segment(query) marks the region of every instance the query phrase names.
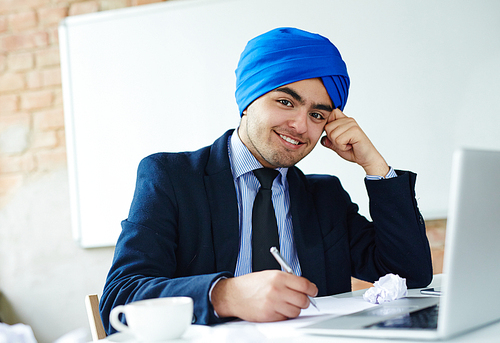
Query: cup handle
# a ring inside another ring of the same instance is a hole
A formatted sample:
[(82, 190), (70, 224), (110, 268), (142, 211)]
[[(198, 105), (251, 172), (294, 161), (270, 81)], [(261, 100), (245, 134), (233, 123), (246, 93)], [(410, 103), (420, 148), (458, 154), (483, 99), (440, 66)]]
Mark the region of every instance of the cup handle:
[(110, 322), (113, 327), (118, 331), (125, 332), (130, 332), (130, 328), (119, 320), (119, 316), (122, 312), (125, 316), (125, 306), (121, 305), (119, 305), (112, 309), (112, 310), (110, 314)]

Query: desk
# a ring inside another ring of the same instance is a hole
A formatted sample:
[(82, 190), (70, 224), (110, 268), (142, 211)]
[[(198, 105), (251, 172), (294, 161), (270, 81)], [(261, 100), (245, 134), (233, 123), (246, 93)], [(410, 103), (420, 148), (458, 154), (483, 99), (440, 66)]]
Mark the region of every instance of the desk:
[[(248, 343), (252, 342), (265, 343), (269, 342), (278, 343), (321, 343), (325, 342), (366, 343), (387, 343), (388, 341), (392, 343), (421, 343), (430, 341), (404, 340), (396, 340), (361, 338), (347, 338), (341, 337), (308, 335), (295, 330), (291, 330), (284, 326), (282, 330), (277, 329), (270, 335), (268, 329), (264, 330), (270, 324), (258, 324), (241, 321), (212, 326), (207, 326), (195, 325), (191, 326), (182, 339), (174, 340), (169, 342), (182, 343), (209, 343), (207, 342)], [(485, 343), (496, 343), (500, 342), (500, 321), (487, 326), (459, 336), (446, 341), (452, 343), (478, 342)], [(102, 343), (120, 342), (129, 343), (136, 343), (136, 341), (119, 333), (110, 336), (103, 340)], [(355, 297), (363, 294), (365, 290), (345, 293), (333, 296), (337, 298), (346, 298)], [(430, 287), (439, 287), (441, 283), (441, 275), (435, 275)], [(409, 290), (409, 296), (420, 296), (419, 289)]]

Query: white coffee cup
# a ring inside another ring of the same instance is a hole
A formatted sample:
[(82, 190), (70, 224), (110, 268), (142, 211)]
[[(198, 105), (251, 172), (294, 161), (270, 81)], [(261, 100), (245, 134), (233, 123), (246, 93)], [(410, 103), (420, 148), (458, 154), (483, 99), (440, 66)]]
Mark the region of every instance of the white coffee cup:
[[(118, 331), (130, 334), (141, 341), (163, 341), (178, 338), (184, 333), (192, 321), (193, 311), (193, 302), (191, 298), (187, 297), (170, 297), (166, 298), (158, 298), (138, 301), (130, 303), (126, 305), (120, 305), (113, 308), (110, 314), (110, 324)], [(127, 325), (123, 324), (119, 319), (119, 313), (123, 313), (126, 319)]]

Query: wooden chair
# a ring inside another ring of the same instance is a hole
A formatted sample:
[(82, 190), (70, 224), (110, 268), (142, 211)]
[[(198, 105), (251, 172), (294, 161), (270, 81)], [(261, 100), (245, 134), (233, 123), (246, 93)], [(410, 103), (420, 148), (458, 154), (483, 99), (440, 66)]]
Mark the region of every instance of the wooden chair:
[(85, 296), (85, 301), (86, 309), (88, 317), (93, 341), (97, 341), (103, 339), (107, 336), (102, 323), (99, 311), (99, 302), (97, 294), (93, 294)]

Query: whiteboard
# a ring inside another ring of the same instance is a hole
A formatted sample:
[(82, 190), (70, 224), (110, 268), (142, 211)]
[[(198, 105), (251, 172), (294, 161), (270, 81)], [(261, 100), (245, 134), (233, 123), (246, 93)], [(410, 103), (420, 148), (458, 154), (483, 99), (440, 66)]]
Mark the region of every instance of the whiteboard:
[[(337, 46), (347, 64), (352, 86), (345, 113), (355, 118), (391, 166), (417, 172), (417, 199), (425, 219), (446, 217), (452, 152), (459, 147), (500, 149), (498, 130), (500, 126), (500, 19), (500, 1), (378, 0), (180, 0), (70, 17), (60, 22), (59, 31), (73, 234), (83, 247), (113, 246), (121, 230), (120, 222), (127, 217), (134, 190), (138, 163), (144, 157), (154, 152), (195, 150), (210, 144), (228, 129), (238, 127), (239, 117), (234, 95), (235, 85), (234, 72), (241, 52), (250, 38), (276, 27), (291, 26), (322, 34)], [(361, 168), (341, 159), (329, 150), (319, 146), (298, 165), (306, 173), (326, 173), (338, 175), (363, 214), (368, 215), (368, 203)]]

